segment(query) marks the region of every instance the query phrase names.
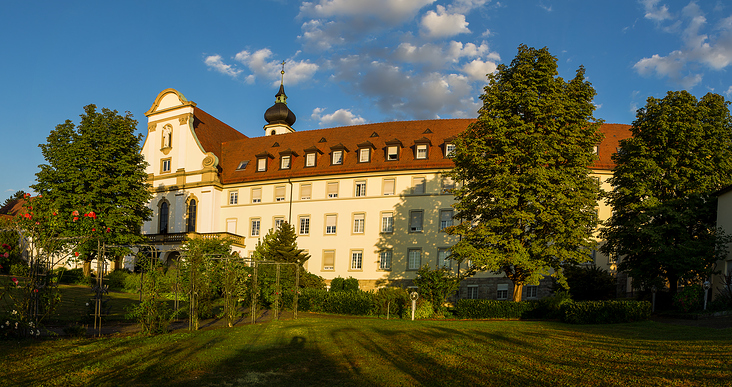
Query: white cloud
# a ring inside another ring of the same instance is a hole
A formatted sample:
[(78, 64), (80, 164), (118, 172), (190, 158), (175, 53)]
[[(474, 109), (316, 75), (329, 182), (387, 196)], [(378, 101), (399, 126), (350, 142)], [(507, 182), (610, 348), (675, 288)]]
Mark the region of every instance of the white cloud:
[(230, 65), (224, 63), (220, 55), (213, 55), (205, 58), (204, 63), (211, 69), (221, 73), (235, 78), (243, 70), (236, 69)]
[[(250, 83), (254, 81), (255, 77), (271, 80), (275, 86), (281, 81), (281, 62), (277, 60), (269, 60), (272, 55), (271, 50), (264, 48), (251, 53), (247, 49), (236, 54), (235, 59), (248, 67), (253, 74), (247, 77), (247, 82)], [(294, 85), (311, 79), (320, 66), (308, 61), (298, 61), (290, 59), (286, 60), (285, 75), (287, 85)]]
[[(707, 25), (707, 20), (697, 3), (692, 2), (683, 8), (680, 20), (671, 20), (672, 27), (686, 23), (686, 27), (680, 32), (683, 46), (665, 56), (657, 54), (639, 60), (634, 67), (639, 74), (645, 76), (653, 74), (659, 77), (667, 77), (676, 83), (686, 88), (694, 87), (702, 81), (702, 72), (704, 67), (716, 70), (722, 70), (732, 64), (732, 16), (722, 19), (715, 29), (716, 34), (712, 36), (701, 32)], [(646, 7), (646, 18), (658, 21), (670, 20), (671, 16), (666, 6), (657, 7), (658, 1), (648, 0), (643, 2)], [(677, 28), (660, 27), (665, 31), (675, 31)], [(656, 10), (650, 14), (659, 16), (649, 17), (649, 9)]]
[(730, 86), (724, 93), (728, 98), (732, 97), (732, 86)]
[(497, 68), (496, 64), (492, 62), (485, 62), (479, 59), (476, 59), (462, 66), (462, 70), (470, 79), (478, 81), (482, 80), (487, 82), (487, 74), (495, 72)]
[(349, 110), (345, 109), (339, 109), (330, 114), (321, 114), (326, 110), (322, 108), (315, 108), (311, 115), (311, 119), (318, 121), (320, 126), (327, 126), (331, 127), (336, 126), (341, 126), (360, 125), (366, 123), (365, 119), (356, 115)]
[(640, 3), (645, 7), (645, 13), (644, 17), (648, 19), (660, 22), (664, 20), (668, 20), (672, 18), (666, 5), (657, 6), (660, 0), (641, 0)]
[(425, 6), (432, 4), (436, 0), (371, 0), (367, 1), (361, 0), (321, 0), (318, 2), (304, 2), (300, 7), (300, 16), (305, 16), (319, 18), (348, 17), (357, 18), (376, 18), (382, 21), (394, 24), (415, 16), (419, 10)]
[(490, 2), (490, 0), (456, 0), (448, 6), (448, 11), (452, 13), (460, 13), (465, 14), (476, 8), (478, 8)]
[(437, 12), (433, 11), (428, 11), (422, 18), (421, 24), (424, 34), (431, 37), (447, 37), (456, 35), (462, 33), (469, 33), (470, 31), (467, 27), (469, 23), (465, 19), (465, 15), (457, 13), (448, 13), (444, 7), (438, 4), (437, 8)]

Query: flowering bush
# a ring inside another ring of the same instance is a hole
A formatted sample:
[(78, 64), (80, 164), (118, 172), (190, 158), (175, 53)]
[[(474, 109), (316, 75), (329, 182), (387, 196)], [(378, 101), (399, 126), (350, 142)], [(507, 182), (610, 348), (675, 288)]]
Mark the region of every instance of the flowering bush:
[(673, 297), (673, 304), (674, 308), (684, 313), (688, 313), (694, 311), (701, 310), (703, 306), (703, 298), (704, 292), (701, 286), (697, 285), (690, 286), (686, 286)]

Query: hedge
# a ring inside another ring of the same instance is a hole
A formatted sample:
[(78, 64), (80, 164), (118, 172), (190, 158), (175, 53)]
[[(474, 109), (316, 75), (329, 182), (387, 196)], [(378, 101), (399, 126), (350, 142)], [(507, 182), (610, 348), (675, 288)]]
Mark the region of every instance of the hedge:
[(609, 301), (593, 301), (571, 302), (562, 305), (561, 309), (563, 322), (575, 324), (601, 324), (630, 322), (646, 320), (650, 318), (652, 306), (650, 302), (646, 301), (619, 301), (611, 300)]
[(318, 289), (303, 289), (298, 298), (298, 310), (303, 311), (356, 315), (386, 315), (388, 306), (388, 313), (395, 317), (399, 316), (404, 317), (409, 310), (409, 299), (406, 290), (398, 288), (381, 289), (377, 292), (356, 290), (344, 291), (329, 291)]
[(535, 301), (522, 301), (518, 302), (481, 299), (461, 299), (455, 305), (454, 313), (458, 318), (467, 319), (511, 318), (517, 318), (526, 317), (540, 305)]

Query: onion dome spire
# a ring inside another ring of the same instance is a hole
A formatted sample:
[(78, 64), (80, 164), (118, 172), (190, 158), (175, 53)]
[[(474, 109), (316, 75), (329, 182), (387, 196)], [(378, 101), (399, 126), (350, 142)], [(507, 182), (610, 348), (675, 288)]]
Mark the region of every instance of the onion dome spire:
[(279, 90), (275, 97), (275, 104), (265, 111), (264, 117), (268, 124), (268, 125), (277, 124), (283, 124), (291, 127), (296, 120), (296, 116), (287, 106), (287, 97), (284, 90), (284, 76), (285, 72), (284, 70), (285, 60), (280, 64), (282, 65), (281, 76), (281, 82)]

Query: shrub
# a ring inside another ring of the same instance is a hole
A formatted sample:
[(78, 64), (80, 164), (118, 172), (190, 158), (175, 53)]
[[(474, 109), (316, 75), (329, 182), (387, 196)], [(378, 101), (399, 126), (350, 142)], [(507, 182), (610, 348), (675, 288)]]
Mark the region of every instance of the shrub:
[[(594, 265), (587, 266), (583, 265), (572, 265), (564, 268), (564, 273), (569, 287), (568, 291), (572, 299), (578, 301), (602, 300), (615, 299), (617, 290), (615, 277), (607, 271)], [(560, 290), (568, 290), (560, 288), (555, 282), (555, 289)]]
[(355, 315), (369, 315), (372, 313), (374, 302), (373, 292), (355, 291), (343, 291), (329, 292), (317, 289), (303, 289), (299, 298), (298, 305), (300, 310), (305, 311)]
[(404, 316), (409, 309), (411, 304), (408, 291), (404, 288), (392, 287), (378, 289), (373, 295), (374, 298), (372, 314), (378, 316)]
[(106, 278), (105, 282), (109, 287), (113, 289), (120, 290), (125, 288), (125, 280), (127, 276), (131, 275), (130, 271), (123, 269), (118, 269), (109, 273)]
[(504, 301), (481, 299), (460, 299), (455, 305), (454, 313), (458, 318), (469, 319), (507, 318), (518, 318), (525, 317), (531, 312), (538, 307), (538, 302), (534, 301), (522, 301), (518, 302), (510, 301)]
[(524, 317), (528, 318), (543, 319), (559, 319), (562, 317), (561, 306), (572, 301), (570, 294), (565, 291), (558, 291), (553, 294), (538, 301), (535, 309), (528, 312)]
[(652, 308), (651, 303), (644, 301), (585, 301), (564, 303), (561, 308), (562, 312), (562, 321), (567, 323), (578, 324), (601, 324), (630, 322), (646, 320), (650, 318)]
[(345, 291), (352, 291), (359, 290), (358, 280), (352, 277), (345, 279), (339, 276), (335, 278), (331, 281), (330, 290), (334, 292)]
[(684, 313), (701, 310), (703, 307), (703, 301), (704, 291), (701, 286), (695, 285), (691, 286), (685, 286), (683, 289), (673, 296), (673, 305), (675, 309)]
[(431, 270), (427, 264), (418, 270), (416, 278), (413, 283), (419, 287), (420, 299), (424, 299), (430, 302), (433, 306), (433, 310), (442, 314), (444, 313), (443, 305), (449, 296), (455, 293), (459, 286), (461, 278), (448, 269), (444, 267)]
[(58, 283), (67, 284), (80, 284), (87, 285), (88, 281), (85, 277), (82, 268), (74, 269), (58, 268), (53, 270), (53, 274), (57, 279)]

